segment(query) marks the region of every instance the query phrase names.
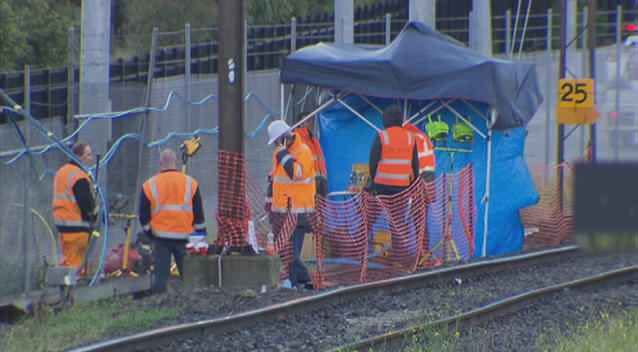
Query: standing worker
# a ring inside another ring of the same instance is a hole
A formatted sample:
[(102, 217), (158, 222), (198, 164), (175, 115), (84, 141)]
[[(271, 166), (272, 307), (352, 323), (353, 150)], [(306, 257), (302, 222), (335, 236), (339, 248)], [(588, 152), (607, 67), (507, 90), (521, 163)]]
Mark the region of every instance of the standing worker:
[[(54, 178), (53, 197), (52, 206), (54, 223), (60, 235), (60, 240), (62, 255), (60, 265), (68, 267), (80, 269), (84, 260), (88, 247), (90, 235), (97, 217), (97, 211), (92, 182), (89, 174), (84, 171), (76, 161), (70, 161), (59, 169)], [(85, 165), (91, 165), (94, 161), (91, 147), (83, 143), (77, 143), (72, 148), (73, 154)]]
[(309, 216), (315, 211), (315, 204), (316, 186), (315, 179), (316, 175), (312, 152), (308, 146), (304, 144), (300, 135), (296, 132), (291, 133), (290, 128), (284, 120), (275, 120), (268, 126), (269, 145), (276, 144), (273, 156), (273, 166), (271, 174), (272, 184), (272, 199), (271, 212), (276, 213), (291, 213), (297, 215), (297, 224), (292, 236), (293, 254), (293, 261), (289, 270), (289, 279), (292, 286), (313, 289), (308, 271), (301, 258), (301, 254), (306, 233), (312, 232)]
[[(298, 128), (295, 131), (300, 137), (302, 141), (311, 151), (315, 166), (317, 193), (324, 198), (328, 193), (327, 172), (325, 159), (318, 139), (314, 135), (312, 131), (314, 130), (314, 120), (316, 116), (309, 118)], [(299, 121), (310, 113), (301, 113), (297, 117)]]
[(180, 274), (183, 275), (183, 261), (189, 236), (195, 232), (205, 236), (206, 232), (205, 221), (202, 201), (197, 180), (177, 170), (177, 158), (175, 152), (170, 149), (165, 149), (160, 154), (159, 164), (160, 172), (146, 181), (140, 194), (139, 219), (143, 229), (153, 241), (154, 270), (151, 289), (153, 293), (161, 293), (166, 291), (170, 269), (171, 255), (174, 257)]
[(436, 163), (434, 150), (434, 146), (428, 136), (417, 127), (412, 124), (408, 123), (403, 128), (413, 133), (416, 138), (416, 145), (418, 154), (419, 168), (419, 174), (424, 180), (429, 182), (434, 179)]
[(402, 126), (403, 116), (401, 109), (395, 105), (385, 109), (383, 115), (384, 130), (377, 135), (371, 148), (369, 166), (372, 191), (380, 195), (391, 195), (399, 193), (409, 187), (419, 173), (419, 163), (416, 145), (416, 139), (412, 133)]

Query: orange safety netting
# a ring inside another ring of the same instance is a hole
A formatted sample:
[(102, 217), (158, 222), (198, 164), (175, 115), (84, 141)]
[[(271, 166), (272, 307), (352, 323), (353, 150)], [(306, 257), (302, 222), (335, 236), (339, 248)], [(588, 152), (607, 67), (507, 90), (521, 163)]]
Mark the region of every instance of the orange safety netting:
[[(385, 278), (441, 264), (446, 261), (459, 261), (471, 258), (474, 248), (474, 224), (476, 220), (472, 168), (469, 166), (456, 174), (442, 175), (430, 183), (420, 180), (401, 193), (391, 196), (381, 196), (363, 192), (336, 199), (317, 198), (316, 212), (308, 218), (313, 230), (312, 237), (306, 237), (305, 261), (316, 287), (363, 282)], [(291, 237), (297, 224), (297, 216), (293, 214), (271, 213), (264, 209), (265, 186), (263, 181), (252, 180), (247, 186), (248, 191), (247, 198), (253, 214), (263, 214), (254, 218), (258, 244), (265, 248), (267, 233), (272, 231), (275, 239), (275, 251), (282, 259), (281, 279), (287, 279), (293, 256)]]
[[(571, 167), (566, 163), (562, 165), (550, 168), (544, 167), (536, 167), (532, 168), (532, 173), (540, 195), (540, 202), (534, 206), (527, 208), (521, 210), (521, 218), (525, 227), (530, 234), (526, 238), (526, 247), (531, 248), (540, 246), (557, 245), (570, 238), (574, 227), (571, 205), (572, 196), (571, 192), (572, 176)], [(559, 167), (563, 169), (564, 175), (564, 196), (562, 210), (559, 202), (559, 194), (558, 185), (556, 181), (556, 172)], [(544, 181), (544, 175), (549, 172), (549, 173), (546, 181)]]
[(251, 212), (246, 197), (246, 175), (244, 158), (242, 154), (220, 150), (218, 154), (219, 188), (218, 208), (217, 219), (219, 226), (218, 231), (218, 235), (216, 244), (221, 247), (225, 245), (231, 247), (244, 247), (248, 244), (246, 236), (248, 227), (248, 222), (251, 216)]

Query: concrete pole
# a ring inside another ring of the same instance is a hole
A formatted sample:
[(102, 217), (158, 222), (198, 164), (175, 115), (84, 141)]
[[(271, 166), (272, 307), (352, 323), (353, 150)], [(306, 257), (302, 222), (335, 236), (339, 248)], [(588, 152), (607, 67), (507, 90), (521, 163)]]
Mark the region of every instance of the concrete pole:
[(474, 35), (470, 35), (474, 38), (475, 49), (482, 54), (488, 56), (492, 56), (492, 45), (491, 2), (483, 0), (473, 0), (472, 7), (472, 22), (473, 26), (469, 28), (471, 32), (474, 31)]
[[(28, 156), (22, 160), (23, 166), (23, 178), (22, 182), (23, 186), (23, 215), (22, 240), (23, 252), (22, 252), (24, 268), (24, 293), (31, 291), (31, 272), (32, 270), (30, 250), (32, 242), (32, 219), (30, 211), (31, 207), (30, 195), (32, 176), (32, 165), (29, 160), (32, 156)], [(31, 73), (30, 66), (26, 65), (24, 68), (24, 98), (23, 107), (26, 114), (30, 114), (31, 98)], [(25, 118), (23, 122), (24, 124), (25, 147), (29, 148), (31, 144), (31, 121)]]
[(335, 13), (334, 17), (335, 25), (335, 43), (354, 44), (354, 4), (353, 0), (335, 0), (334, 3)]
[[(111, 0), (83, 0), (82, 4), (81, 27), (80, 89), (79, 108), (80, 114), (101, 113), (111, 111), (111, 103), (109, 94), (110, 64)], [(80, 138), (91, 143), (94, 153), (103, 155), (108, 147), (108, 143), (111, 139), (112, 125), (110, 120), (96, 120), (81, 131)]]
[(409, 0), (409, 21), (419, 21), (424, 23), (434, 29), (436, 29), (436, 0)]

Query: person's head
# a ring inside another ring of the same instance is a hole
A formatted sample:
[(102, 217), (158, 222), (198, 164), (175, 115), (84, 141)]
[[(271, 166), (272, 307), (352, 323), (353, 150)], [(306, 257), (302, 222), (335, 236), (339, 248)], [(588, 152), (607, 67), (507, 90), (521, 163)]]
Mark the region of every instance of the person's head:
[(403, 119), (403, 113), (401, 109), (398, 105), (391, 105), (386, 107), (383, 113), (383, 119), (384, 127), (386, 128), (394, 126), (401, 126)]
[(290, 126), (284, 121), (278, 119), (270, 123), (268, 127), (268, 133), (269, 139), (268, 144), (270, 145), (274, 143), (278, 145), (283, 145), (290, 141), (291, 134), (290, 131)]
[(90, 165), (94, 163), (94, 159), (91, 147), (88, 144), (84, 143), (76, 143), (72, 148), (72, 150), (73, 154), (85, 164)]
[[(315, 122), (316, 115), (313, 116), (305, 120), (303, 124), (301, 124), (301, 127), (307, 128), (310, 132), (314, 130)], [(299, 121), (310, 114), (310, 112), (302, 112), (297, 115), (297, 121)]]
[(159, 161), (160, 170), (162, 171), (167, 170), (177, 169), (177, 157), (175, 151), (169, 148), (168, 148), (161, 151)]

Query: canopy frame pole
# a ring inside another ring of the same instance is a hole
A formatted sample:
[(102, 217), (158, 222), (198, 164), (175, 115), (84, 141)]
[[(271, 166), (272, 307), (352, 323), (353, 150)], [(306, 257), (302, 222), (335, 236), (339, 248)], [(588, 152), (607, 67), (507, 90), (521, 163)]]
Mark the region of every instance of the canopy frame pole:
[(490, 117), (481, 111), (471, 103), (466, 100), (462, 100), (465, 104), (477, 114), (486, 120), (489, 120), (490, 118)]
[[(444, 108), (444, 107), (441, 103), (438, 107), (431, 111), (427, 114), (423, 116), (416, 120), (416, 121), (412, 124), (417, 125), (427, 118), (429, 114), (433, 114), (436, 113)], [(406, 123), (408, 123), (407, 121)]]
[(407, 98), (404, 98), (403, 103), (403, 119), (404, 123), (406, 121), (408, 112), (407, 113), (408, 106), (408, 102)]
[(285, 88), (283, 83), (281, 83), (280, 86), (280, 118), (281, 120), (285, 120), (285, 113), (284, 109), (285, 103)]
[[(297, 85), (293, 84), (289, 92), (288, 98), (286, 103), (285, 106), (285, 112), (284, 116), (285, 116), (284, 120), (288, 121), (287, 120), (289, 109), (291, 105), (291, 101), (293, 100), (293, 94), (296, 86)], [(294, 116), (293, 119), (294, 121)]]
[(371, 122), (357, 111), (348, 104), (347, 103), (343, 101), (341, 97), (337, 97), (336, 100), (340, 103), (356, 116), (361, 119), (367, 124), (378, 132), (382, 132), (382, 130), (380, 129)]
[(366, 97), (367, 96), (361, 95), (356, 95), (359, 97), (372, 107), (381, 114), (383, 114), (383, 110), (377, 105), (375, 104)]
[(305, 121), (319, 113), (330, 105), (336, 102), (340, 98), (338, 95), (336, 96), (333, 95), (329, 100), (324, 103), (295, 123), (290, 127), (290, 131), (291, 131), (298, 127), (305, 122)]
[(487, 257), (487, 245), (489, 230), (489, 210), (491, 187), (491, 181), (492, 147), (492, 132), (496, 113), (494, 109), (492, 109), (490, 114), (490, 118), (487, 123), (487, 154), (486, 177), (485, 193), (481, 203), (485, 203), (484, 216), (483, 238), (482, 249), (482, 257)]
[(423, 113), (433, 105), (437, 103), (439, 101), (434, 100), (432, 101), (420, 110), (411, 116), (409, 117), (407, 121), (404, 121), (403, 125), (405, 125), (409, 123), (416, 118), (420, 116), (419, 115)]
[(445, 101), (441, 101), (442, 106), (443, 105), (451, 112), (457, 117), (463, 121), (476, 133), (484, 139), (489, 139), (490, 132), (489, 129), (491, 129), (492, 119), (491, 121), (492, 115), (488, 123), (488, 134), (487, 136), (482, 132), (471, 122), (464, 117), (450, 105), (446, 102)]
[(300, 111), (303, 112), (305, 109), (306, 102), (308, 98), (312, 94), (314, 87), (310, 86), (309, 85), (306, 89), (305, 93), (303, 97), (300, 101), (295, 104), (297, 105), (301, 105)]

